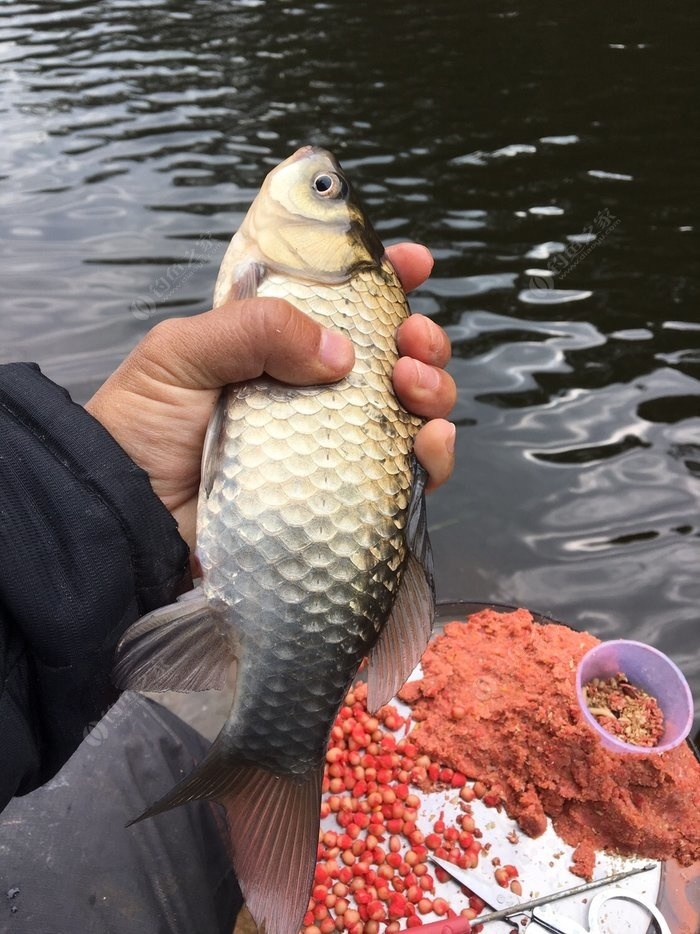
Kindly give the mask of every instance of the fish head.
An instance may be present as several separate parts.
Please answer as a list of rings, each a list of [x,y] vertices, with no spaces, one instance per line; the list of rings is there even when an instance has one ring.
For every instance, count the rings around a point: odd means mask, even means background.
[[[234,286],[251,266],[308,281],[335,284],[347,281],[359,270],[379,266],[384,254],[384,246],[365,215],[341,166],[330,152],[314,146],[305,146],[278,165],[267,175],[241,226],[234,237],[223,261],[215,294],[215,303],[236,294]]]

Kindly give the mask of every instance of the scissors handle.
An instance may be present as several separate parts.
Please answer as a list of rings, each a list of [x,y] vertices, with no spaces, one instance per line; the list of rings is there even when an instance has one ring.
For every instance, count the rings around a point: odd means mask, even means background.
[[[548,915],[541,909],[537,909],[532,910],[531,921],[535,923],[540,927],[553,934],[589,934],[589,931],[576,921],[561,914],[554,914]]]
[[[641,906],[653,917],[656,929],[661,934],[673,934],[664,916],[656,905],[643,897],[622,891],[607,893],[601,893],[594,898],[591,903],[588,917],[591,934],[596,934],[600,929],[600,912],[605,902],[611,899],[625,899]]]

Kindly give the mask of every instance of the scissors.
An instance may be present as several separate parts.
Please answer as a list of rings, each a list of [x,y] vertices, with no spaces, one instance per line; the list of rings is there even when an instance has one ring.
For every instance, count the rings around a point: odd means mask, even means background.
[[[541,910],[541,906],[598,887],[605,886],[634,874],[654,868],[652,864],[630,870],[527,901],[473,871],[461,869],[447,861],[431,856],[431,860],[461,884],[465,886],[495,911],[474,919],[470,924],[483,924],[489,921],[502,920],[522,930],[531,924],[535,925],[535,930],[558,934],[602,934],[601,911],[605,902],[614,898],[623,898],[643,906],[653,917],[659,934],[673,934],[657,906],[642,897],[617,890],[600,894],[593,899],[589,909],[588,928],[562,914]],[[471,929],[469,922],[463,918],[453,918],[423,926],[422,934],[468,934]]]

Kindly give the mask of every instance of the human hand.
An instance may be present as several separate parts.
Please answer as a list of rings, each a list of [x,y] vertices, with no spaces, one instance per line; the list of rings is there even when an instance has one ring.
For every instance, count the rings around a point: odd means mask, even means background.
[[[196,511],[202,449],[208,421],[223,386],[257,377],[263,373],[290,384],[307,385],[337,381],[349,372],[355,359],[351,343],[343,334],[322,327],[286,301],[267,297],[233,302],[192,317],[167,319],[154,326],[87,404],[88,411],[103,424],[131,458],[149,474],[152,488],[176,519],[185,542],[194,550]],[[447,480],[453,468],[455,428],[445,420],[457,397],[454,382],[443,369],[450,357],[450,343],[444,331],[427,318],[416,314],[402,324],[396,337],[401,356],[392,376],[397,397],[409,411],[429,419],[415,437],[415,454],[429,475],[429,490]],[[406,243],[386,249],[406,291],[416,287],[429,275],[433,260],[425,247]]]

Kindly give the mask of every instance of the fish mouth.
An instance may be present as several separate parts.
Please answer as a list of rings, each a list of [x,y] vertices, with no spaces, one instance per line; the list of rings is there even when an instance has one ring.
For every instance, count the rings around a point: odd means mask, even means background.
[[[333,165],[339,168],[339,164],[333,154],[325,148],[317,145],[308,144],[296,150],[285,162],[291,164],[313,156],[322,156],[330,160]]]

